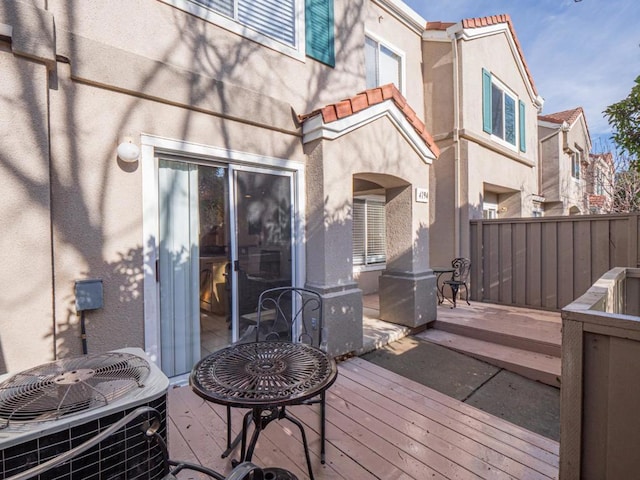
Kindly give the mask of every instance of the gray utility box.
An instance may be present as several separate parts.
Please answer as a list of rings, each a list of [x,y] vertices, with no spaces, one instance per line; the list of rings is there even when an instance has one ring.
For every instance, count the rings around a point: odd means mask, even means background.
[[[75,304],[77,313],[87,310],[93,310],[103,308],[103,285],[101,279],[89,279],[87,280],[79,280],[75,282]]]

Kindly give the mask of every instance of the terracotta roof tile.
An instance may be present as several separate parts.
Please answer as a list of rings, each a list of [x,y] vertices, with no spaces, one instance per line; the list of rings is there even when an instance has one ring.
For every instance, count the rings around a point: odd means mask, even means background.
[[[321,113],[324,123],[329,123],[341,119],[387,100],[392,100],[398,109],[402,111],[408,121],[428,147],[437,157],[440,152],[438,147],[430,134],[426,129],[425,124],[418,118],[416,113],[408,104],[405,98],[393,84],[388,84],[383,86],[370,89],[359,93],[355,96],[313,111],[309,113],[297,116],[302,124],[308,119]]]
[[[570,125],[578,119],[582,113],[584,120],[587,133],[590,137],[586,116],[582,107],[578,107],[576,108],[550,114],[538,116],[538,120],[548,122],[559,124],[566,122]]]
[[[450,22],[435,21],[431,22],[427,22],[426,26],[426,30],[439,30],[443,31],[452,26],[455,25],[455,22]]]
[[[526,62],[522,48],[517,36],[515,30],[512,20],[508,14],[502,14],[483,17],[471,18],[463,19],[461,22],[464,29],[478,28],[505,23],[507,24],[514,41],[529,80],[535,94],[538,95],[537,89],[533,80],[533,78]],[[426,30],[444,30],[456,24],[438,21],[434,22],[428,22],[426,26]]]
[[[543,115],[538,116],[538,120],[554,123],[561,124],[564,122],[571,124],[578,118],[581,113],[584,113],[582,107],[578,107],[576,108],[554,113]]]

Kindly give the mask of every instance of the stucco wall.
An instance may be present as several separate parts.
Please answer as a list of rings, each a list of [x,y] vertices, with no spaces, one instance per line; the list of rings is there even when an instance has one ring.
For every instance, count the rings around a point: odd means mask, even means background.
[[[0,22],[14,27],[11,43],[0,43],[0,70],[3,77],[2,110],[17,112],[2,121],[3,199],[0,204],[3,220],[5,252],[20,252],[3,260],[4,313],[0,339],[4,358],[16,359],[0,365],[0,369],[16,370],[52,359],[55,351],[60,356],[81,352],[79,319],[74,309],[74,281],[93,277],[104,280],[104,308],[86,313],[88,352],[144,345],[143,270],[145,262],[143,230],[145,182],[142,161],[127,165],[116,158],[116,146],[125,135],[137,142],[142,134],[298,162],[307,162],[297,116],[364,90],[364,25],[405,50],[407,69],[407,98],[421,117],[423,104],[420,61],[420,36],[375,4],[362,0],[335,2],[336,34],[336,64],[334,69],[309,58],[297,59],[272,50],[158,0],[98,2],[48,1],[36,3],[48,11],[32,8],[35,3],[10,2],[0,5]],[[351,171],[388,172],[393,162],[400,165],[400,175],[426,187],[429,167],[420,167],[425,175],[415,179],[414,151],[401,142],[396,130],[389,139],[388,125],[355,133],[330,147],[324,172],[314,173],[314,152],[310,155],[308,173],[313,180],[325,175],[337,185],[348,179],[343,190],[332,191],[327,205],[322,197],[307,210],[310,230],[326,236],[325,226],[333,221],[348,225],[351,199]],[[341,240],[334,245],[323,237],[345,262],[316,265],[312,254],[310,264],[321,283],[333,286],[352,282],[351,244]],[[411,225],[416,231],[427,226],[426,213]],[[313,182],[308,182],[308,198],[315,199]],[[336,165],[350,167],[344,179]],[[339,157],[342,148],[358,156]],[[420,254],[420,268],[428,268],[424,255]]]
[[[510,45],[505,32],[481,37],[457,41],[457,74],[459,78],[459,142],[454,144],[454,96],[455,90],[454,53],[450,42],[426,41],[424,59],[427,72],[425,77],[426,89],[438,90],[442,97],[433,96],[426,99],[427,126],[431,128],[442,152],[434,166],[435,174],[431,180],[434,203],[431,209],[431,265],[447,265],[456,255],[469,256],[469,219],[482,218],[483,193],[485,189],[500,195],[500,217],[530,216],[532,212],[532,196],[538,194],[537,147],[537,106],[522,71],[518,67],[519,58]],[[526,152],[499,142],[483,131],[483,111],[482,72],[483,68],[508,87],[525,105]],[[455,203],[460,204],[459,219],[455,218]],[[458,242],[461,250],[455,249]]]
[[[51,204],[50,200],[48,155],[47,70],[41,62],[16,57],[7,45],[0,42],[0,70],[2,77],[2,88],[0,92],[0,186],[0,223],[2,227],[0,238],[0,292],[0,373],[19,370],[32,365],[32,359],[53,360],[53,318],[51,307],[53,299],[51,259],[52,248],[50,230]]]
[[[116,0],[112,2],[68,2],[64,0],[54,0],[48,3],[59,30],[72,31],[79,36],[149,59],[190,71],[276,98],[286,99],[297,113],[305,113],[317,107],[351,95],[365,89],[364,72],[364,23],[368,2],[361,0],[334,3],[334,16],[339,27],[335,29],[336,66],[332,68],[308,58],[301,61],[266,47],[158,0]],[[206,96],[208,91],[200,90],[197,95]]]

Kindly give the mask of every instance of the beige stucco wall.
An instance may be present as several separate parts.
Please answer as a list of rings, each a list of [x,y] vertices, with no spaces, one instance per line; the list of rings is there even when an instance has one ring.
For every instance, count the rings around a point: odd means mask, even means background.
[[[572,154],[566,148],[581,149],[583,153],[583,160],[587,161],[591,146],[587,128],[582,115],[577,120],[565,130],[559,124],[556,129],[540,126],[538,130],[540,141],[541,183],[541,191],[545,198],[545,215],[569,215],[572,209],[579,209],[580,213],[588,213],[585,194],[586,190],[586,180],[583,175],[584,171],[581,167],[581,176],[579,180],[572,177]]]
[[[7,45],[0,44],[0,70],[2,77],[2,88],[0,92],[0,187],[0,221],[2,228],[0,239],[0,292],[0,372],[27,368],[33,358],[53,360],[53,318],[51,307],[53,299],[51,257],[52,249],[51,238],[49,172],[48,159],[47,70],[41,62],[15,57]]]
[[[517,66],[518,59],[503,32],[478,38],[457,41],[457,69],[459,92],[458,144],[454,143],[455,121],[455,94],[454,51],[451,42],[426,41],[423,59],[425,63],[425,91],[441,94],[425,96],[427,125],[433,133],[442,152],[439,158],[434,164],[435,175],[431,178],[431,188],[435,197],[430,214],[432,230],[431,241],[431,265],[448,265],[456,255],[469,256],[469,239],[468,220],[482,218],[482,203],[484,190],[500,194],[501,200],[500,216],[511,217],[530,216],[532,212],[532,196],[538,193],[537,148],[537,106],[525,78]],[[524,101],[526,110],[526,153],[494,140],[482,128],[482,72],[483,68],[508,87],[519,99]],[[455,203],[460,204],[459,219],[455,218]]]
[[[422,51],[421,47],[422,41],[420,33],[414,31],[401,22],[388,11],[373,1],[368,0],[364,25],[366,33],[372,35],[379,41],[388,46],[393,47],[394,51],[402,56],[405,70],[405,85],[402,92],[416,113],[419,118],[424,118],[424,93],[422,73]],[[334,2],[334,4],[341,3],[349,2]]]
[[[0,22],[14,27],[11,42],[0,43],[0,72],[4,80],[0,101],[3,112],[15,112],[0,123],[3,184],[2,214],[5,252],[18,252],[2,259],[3,308],[0,371],[16,370],[61,356],[81,352],[79,319],[74,308],[74,280],[99,277],[104,283],[104,309],[86,312],[89,352],[144,345],[143,269],[143,180],[141,162],[126,165],[116,158],[116,146],[124,135],[138,141],[143,134],[306,163],[297,116],[365,89],[363,44],[365,24],[376,21],[379,7],[363,0],[335,3],[336,33],[336,67],[332,68],[310,59],[299,60],[254,43],[158,0],[95,2],[50,0],[43,11],[28,3],[8,2],[0,6]],[[327,174],[341,176],[340,165],[366,170],[365,157],[380,154],[372,141],[386,136],[371,133],[343,141],[353,151],[362,152],[362,159],[352,165],[327,163]],[[400,22],[386,14],[385,21],[370,28],[409,50],[420,45],[419,35],[400,29]],[[343,272],[343,265],[318,268],[324,283],[335,284],[351,279],[350,258],[351,244],[336,245],[349,257],[349,268]],[[419,112],[423,94],[418,85],[419,69],[413,51],[407,77],[407,95]],[[342,221],[349,212],[348,203],[327,205],[328,221]],[[406,166],[401,175],[412,178]],[[351,179],[346,199],[350,203]]]

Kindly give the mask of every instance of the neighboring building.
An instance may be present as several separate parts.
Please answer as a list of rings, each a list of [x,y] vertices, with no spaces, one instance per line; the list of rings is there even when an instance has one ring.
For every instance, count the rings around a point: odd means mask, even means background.
[[[497,15],[491,17],[467,19],[457,23],[428,22],[424,36],[423,58],[425,81],[425,121],[441,152],[430,180],[431,199],[430,220],[431,231],[430,250],[432,265],[448,265],[455,256],[469,256],[469,220],[483,218],[510,218],[536,215],[540,209],[537,175],[538,160],[537,117],[543,105],[528,68],[509,15]]]
[[[611,213],[613,206],[613,200],[615,192],[615,167],[612,154],[608,151],[607,153],[593,154],[589,154],[589,161],[584,172],[586,183],[586,201],[589,213],[596,214]]]
[[[581,106],[574,109],[538,116],[538,133],[540,148],[540,192],[544,197],[544,216],[584,214],[590,212],[586,196],[587,182],[585,175],[588,169],[591,140],[584,112]]]
[[[291,284],[317,289],[325,299],[330,353],[341,354],[358,349],[362,341],[362,291],[358,286],[380,281],[381,318],[416,327],[436,318],[435,279],[429,267],[428,193],[431,164],[439,152],[424,125],[425,94],[421,62],[432,54],[421,50],[425,21],[398,0],[295,0],[267,2],[180,0],[115,0],[107,2],[29,1],[0,2],[0,113],[2,256],[0,282],[2,297],[0,371],[13,371],[81,351],[80,318],[75,299],[81,296],[89,353],[129,346],[142,346],[170,377],[187,373],[201,354],[237,339],[251,322],[257,291],[268,286]],[[533,125],[536,96],[510,32],[506,31],[487,41],[479,39],[469,43],[515,55],[516,61],[465,65],[465,78],[478,78],[467,93],[481,97],[481,66],[512,89],[516,105],[524,104],[526,135],[500,141],[480,132],[479,115],[462,123],[460,150],[475,158],[478,135],[486,155],[464,168],[470,177],[476,165],[506,156],[519,166],[501,172],[514,180],[505,184],[495,175],[475,195],[498,194],[498,206],[519,211],[528,206],[525,200],[505,198],[519,189],[519,169],[535,168]],[[451,95],[428,91],[439,96],[438,115]],[[472,211],[482,212],[482,199],[474,197]],[[81,280],[95,280],[91,289]]]

